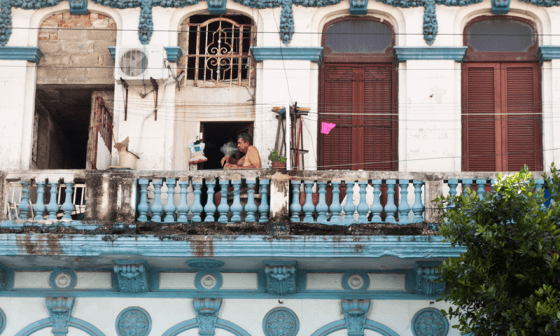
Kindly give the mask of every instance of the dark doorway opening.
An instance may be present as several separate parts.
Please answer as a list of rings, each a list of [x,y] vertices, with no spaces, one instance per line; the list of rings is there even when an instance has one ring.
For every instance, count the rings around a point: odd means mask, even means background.
[[[253,122],[201,122],[201,131],[203,135],[203,141],[205,144],[205,149],[204,153],[208,160],[206,162],[199,165],[199,169],[223,169],[220,162],[224,155],[220,150],[223,145],[230,141],[236,144],[238,134],[247,133],[253,136]]]
[[[88,139],[90,135],[90,127],[92,111],[96,94],[104,95],[111,108],[113,104],[113,85],[37,85],[35,107],[35,118],[32,161],[37,169],[85,169],[88,150]]]

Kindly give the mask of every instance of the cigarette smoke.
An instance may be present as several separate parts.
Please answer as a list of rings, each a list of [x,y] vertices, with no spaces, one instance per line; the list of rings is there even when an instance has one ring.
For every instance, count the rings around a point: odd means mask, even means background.
[[[234,156],[237,151],[237,149],[236,145],[233,141],[229,141],[220,148],[220,150],[224,155],[233,156]]]

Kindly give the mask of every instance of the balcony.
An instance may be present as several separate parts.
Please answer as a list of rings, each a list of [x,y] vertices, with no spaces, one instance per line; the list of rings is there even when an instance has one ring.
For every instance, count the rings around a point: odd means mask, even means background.
[[[466,186],[476,190],[481,196],[490,189],[497,173],[423,173],[364,171],[312,171],[281,173],[273,170],[251,171],[97,171],[75,170],[39,170],[41,171],[5,172],[0,175],[2,182],[0,196],[5,209],[0,215],[0,229],[16,232],[69,233],[69,229],[84,233],[138,233],[204,235],[213,234],[244,235],[435,235],[439,219],[438,210],[433,207],[431,202],[437,195],[461,193]]]

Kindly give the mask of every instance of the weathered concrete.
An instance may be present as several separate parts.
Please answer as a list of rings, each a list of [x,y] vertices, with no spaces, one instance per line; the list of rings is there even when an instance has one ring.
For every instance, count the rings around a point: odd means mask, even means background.
[[[0,209],[2,209],[0,212],[0,221],[2,221],[6,220],[6,211],[4,211],[5,207],[4,207],[6,200],[6,174],[0,171]]]
[[[131,223],[135,221],[136,191],[136,180],[130,172],[121,171],[113,173],[106,171],[91,171],[86,174],[87,206],[84,220],[118,223]]]

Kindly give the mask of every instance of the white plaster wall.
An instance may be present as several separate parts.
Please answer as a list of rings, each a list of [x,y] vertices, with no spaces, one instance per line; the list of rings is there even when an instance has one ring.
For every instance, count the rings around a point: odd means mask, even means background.
[[[129,307],[140,307],[146,310],[152,319],[152,330],[150,335],[162,335],[165,331],[178,323],[196,317],[191,299],[113,298],[76,298],[72,316],[85,321],[95,326],[107,336],[117,336],[115,329],[115,320],[122,310]],[[339,300],[322,300],[266,299],[260,300],[238,299],[224,299],[218,317],[231,322],[246,330],[251,336],[264,336],[262,329],[262,322],[266,314],[272,309],[279,307],[291,309],[298,317],[300,324],[299,335],[310,335],[317,330],[327,324],[344,318]],[[414,315],[423,308],[431,307],[439,309],[449,307],[445,304],[421,300],[408,301],[402,300],[372,300],[367,317],[390,328],[402,336],[412,336],[410,323]],[[6,298],[1,299],[0,307],[5,313],[7,318],[6,335],[14,335],[26,326],[38,320],[49,317],[44,298]],[[70,328],[69,336],[83,336],[76,328]],[[33,335],[50,335],[50,330],[46,329]],[[459,335],[458,330],[450,328],[449,336]],[[218,328],[216,334],[225,336],[230,334]],[[197,335],[196,330],[191,330],[180,335]],[[333,335],[347,335],[344,330]],[[366,335],[376,335],[371,332]]]

